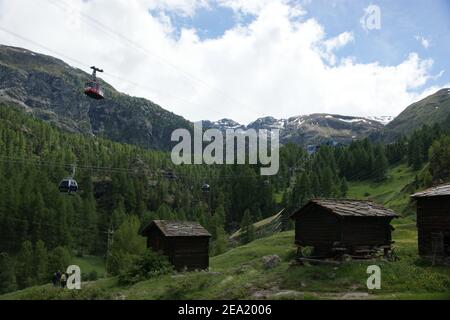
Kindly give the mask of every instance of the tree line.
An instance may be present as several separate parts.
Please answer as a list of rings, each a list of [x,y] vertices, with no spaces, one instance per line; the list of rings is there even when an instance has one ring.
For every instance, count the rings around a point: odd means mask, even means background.
[[[246,243],[256,238],[253,223],[273,215],[282,207],[288,213],[303,205],[311,198],[324,197],[346,197],[350,181],[369,180],[382,183],[387,176],[389,166],[403,162],[418,170],[417,188],[448,180],[450,164],[450,140],[448,126],[424,126],[408,137],[401,137],[394,143],[386,145],[367,139],[342,146],[323,145],[313,154],[308,154],[303,147],[291,143],[280,148],[280,172],[274,177],[261,177],[257,165],[225,165],[217,166],[195,165],[174,167],[168,153],[144,150],[138,147],[83,135],[67,133],[11,107],[0,104],[0,288],[7,291],[49,281],[50,274],[69,262],[70,257],[91,254],[105,256],[109,274],[119,274],[128,268],[134,259],[145,251],[145,244],[138,231],[153,219],[184,220],[198,221],[212,234],[211,255],[223,253],[228,247],[227,235],[241,227],[241,242]],[[81,189],[77,195],[62,195],[58,189],[58,181],[70,174],[72,163],[77,163],[76,179]],[[114,231],[114,244],[108,247],[108,234]],[[201,186],[207,183],[212,187],[209,193],[203,192]]]

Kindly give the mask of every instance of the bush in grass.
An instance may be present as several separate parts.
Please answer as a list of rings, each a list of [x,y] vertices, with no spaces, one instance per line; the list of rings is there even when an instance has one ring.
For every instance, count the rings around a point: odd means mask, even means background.
[[[114,234],[113,243],[111,253],[108,257],[107,262],[107,270],[110,275],[119,275],[127,270],[132,266],[136,258],[145,251],[146,245],[145,238],[139,235],[140,221],[136,216],[128,216],[120,226],[118,230]]]
[[[20,300],[108,300],[113,299],[113,294],[104,288],[99,288],[91,286],[82,286],[82,290],[71,290],[59,288],[55,288],[50,286],[42,286],[38,287],[34,287],[26,290],[20,293],[15,299]]]
[[[191,276],[178,279],[176,282],[172,282],[162,294],[157,298],[163,300],[171,300],[192,299],[191,295],[198,292],[202,292],[212,285],[214,280],[206,274],[202,273],[197,273]]]
[[[143,254],[134,259],[133,263],[125,270],[119,275],[119,283],[123,285],[128,285],[132,284],[149,279],[153,277],[169,273],[173,271],[173,267],[170,263],[167,257],[159,253],[155,252],[150,249],[146,249],[148,250]]]
[[[85,280],[90,281],[96,281],[98,279],[98,275],[96,271],[94,270],[92,271],[87,274],[87,279]]]

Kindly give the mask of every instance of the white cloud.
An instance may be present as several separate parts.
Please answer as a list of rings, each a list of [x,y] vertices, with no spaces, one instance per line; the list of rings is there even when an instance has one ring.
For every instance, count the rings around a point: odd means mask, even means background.
[[[247,14],[258,15],[270,5],[274,4],[281,5],[289,5],[290,9],[290,17],[297,17],[305,14],[305,10],[298,4],[294,4],[289,0],[218,0],[218,3],[223,6],[232,8],[234,11],[243,13]]]
[[[423,48],[427,49],[429,48],[431,43],[430,40],[429,40],[422,36],[417,36],[414,38],[418,41],[419,41]]]
[[[336,63],[336,57],[334,53],[334,51],[346,46],[349,43],[354,41],[354,38],[353,33],[349,32],[344,32],[339,35],[333,38],[323,41],[324,47],[325,47],[325,51],[323,54],[323,56],[330,65],[335,65]]]
[[[163,13],[149,15],[148,9],[174,10],[190,16],[200,7],[208,7],[206,0],[174,0],[170,1],[154,0],[69,0],[84,14],[91,16],[129,38],[131,43],[82,17],[78,29],[67,22],[69,17],[49,0],[0,0],[0,25],[88,65],[97,65],[109,72],[103,77],[119,90],[134,95],[146,97],[168,109],[191,120],[229,118],[245,123],[265,115],[282,117],[319,112],[328,112],[360,116],[371,115],[396,115],[425,92],[424,87],[431,78],[430,71],[433,61],[412,53],[397,65],[388,66],[377,63],[362,64],[350,57],[338,60],[335,56],[337,50],[355,41],[351,32],[345,32],[335,38],[327,37],[325,29],[314,19],[295,19],[305,11],[300,7],[292,7],[284,0],[221,0],[223,4],[255,15],[255,20],[246,26],[238,25],[218,38],[201,40],[193,29],[182,29],[179,39],[173,37],[173,21]],[[0,31],[0,43],[26,47],[41,52],[45,51],[27,42],[10,36]],[[141,84],[136,86],[127,80]],[[120,80],[110,75],[118,75]]]

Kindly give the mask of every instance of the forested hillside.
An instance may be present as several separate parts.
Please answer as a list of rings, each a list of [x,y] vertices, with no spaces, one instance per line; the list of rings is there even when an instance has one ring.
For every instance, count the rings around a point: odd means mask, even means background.
[[[90,254],[106,257],[108,272],[118,275],[145,247],[137,231],[153,219],[197,220],[213,234],[211,255],[223,253],[228,247],[227,235],[241,227],[244,231],[243,243],[252,241],[255,236],[251,224],[271,215],[286,207],[285,216],[314,197],[345,197],[350,184],[359,181],[370,181],[381,184],[387,178],[389,166],[403,164],[418,172],[414,182],[404,190],[405,194],[448,179],[450,164],[450,140],[447,127],[436,125],[432,127],[425,126],[409,137],[388,145],[376,144],[367,139],[354,142],[348,146],[323,146],[311,156],[298,145],[288,144],[280,149],[280,172],[274,177],[260,177],[257,166],[237,165],[215,166],[198,165],[174,167],[168,154],[161,152],[150,152],[135,146],[123,144],[79,134],[70,134],[7,105],[0,105],[0,217],[1,287],[4,292],[48,281],[51,273],[67,264],[69,257]],[[58,182],[70,174],[72,164],[76,164],[76,178],[82,190],[76,195],[61,194],[58,189]],[[114,231],[114,245],[108,249],[108,234]],[[207,182],[211,187],[211,193],[203,193],[201,188]],[[401,212],[409,203],[403,202],[398,208]],[[285,219],[284,229],[289,228],[289,220]]]
[[[101,101],[90,99],[83,94],[84,83],[92,78],[87,72],[72,67],[66,63],[53,57],[35,53],[25,49],[0,45],[0,102],[6,102],[10,105],[15,105],[33,114],[37,117],[53,124],[70,132],[89,134],[115,141],[133,144],[149,149],[169,150],[171,145],[170,136],[173,131],[178,128],[191,128],[191,123],[183,118],[168,111],[156,104],[146,99],[133,97],[121,93],[105,82],[99,79],[107,98]]]
[[[429,96],[409,106],[392,121],[388,124],[383,131],[384,139],[389,142],[393,142],[401,136],[406,135],[408,136],[423,125],[433,126],[435,124],[446,126],[450,120],[450,89],[444,88]]]
[[[86,254],[107,255],[107,230],[116,230],[125,222],[138,221],[138,227],[153,219],[175,219],[199,221],[214,234],[213,245],[217,234],[224,237],[224,229],[231,230],[239,226],[244,210],[249,210],[255,218],[271,215],[275,207],[273,186],[264,182],[256,168],[245,166],[189,166],[173,168],[169,154],[146,151],[135,146],[122,144],[78,134],[69,134],[6,105],[0,105],[0,226],[0,251],[8,254],[1,261],[11,266],[17,275],[17,284],[20,289],[48,278],[48,271],[39,271],[39,277],[25,260],[30,259],[44,259],[43,266],[56,263],[49,257]],[[77,195],[62,195],[58,189],[59,182],[70,174],[74,162],[77,168],[75,179],[79,182],[81,190]],[[213,186],[210,194],[202,194],[201,187],[205,182]],[[43,258],[35,255],[42,251]]]

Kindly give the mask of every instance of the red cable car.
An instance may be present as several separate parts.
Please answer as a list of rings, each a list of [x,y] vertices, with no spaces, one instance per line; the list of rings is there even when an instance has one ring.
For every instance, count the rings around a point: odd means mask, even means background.
[[[94,66],[90,68],[93,69],[92,78],[92,80],[86,83],[84,93],[91,98],[99,100],[104,99],[104,93],[102,88],[98,81],[97,82],[96,72],[103,72],[103,70],[99,69]]]

